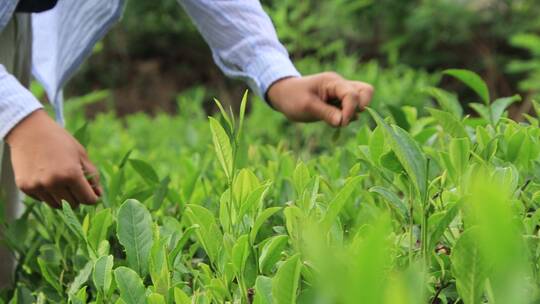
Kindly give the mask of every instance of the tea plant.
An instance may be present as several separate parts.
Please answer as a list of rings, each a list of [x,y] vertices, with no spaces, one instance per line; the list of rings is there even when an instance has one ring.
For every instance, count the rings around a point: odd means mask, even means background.
[[[315,153],[311,146],[290,146],[288,141],[310,142],[310,132],[298,133],[267,122],[273,118],[256,112],[245,120],[246,95],[238,119],[220,105],[220,117],[200,118],[200,112],[189,106],[177,117],[159,116],[153,119],[140,115],[127,118],[127,128],[107,114],[76,131],[78,138],[85,138],[91,155],[101,166],[105,194],[100,205],[73,210],[66,202],[59,211],[30,200],[23,217],[7,226],[6,241],[18,254],[15,289],[3,291],[1,301],[8,303],[277,303],[534,303],[540,299],[538,292],[539,276],[540,132],[538,118],[529,115],[527,124],[508,120],[505,108],[520,98],[510,97],[492,101],[484,83],[476,74],[462,70],[450,70],[445,73],[460,80],[478,94],[480,102],[472,105],[478,116],[465,116],[456,96],[436,88],[425,88],[426,94],[433,97],[439,106],[427,109],[428,115],[419,115],[416,108],[405,106],[386,109],[390,115],[384,119],[385,108],[369,109],[354,131],[355,136],[334,139],[318,134],[326,149]],[[335,139],[342,144],[329,147]],[[365,123],[370,116],[374,124]]]

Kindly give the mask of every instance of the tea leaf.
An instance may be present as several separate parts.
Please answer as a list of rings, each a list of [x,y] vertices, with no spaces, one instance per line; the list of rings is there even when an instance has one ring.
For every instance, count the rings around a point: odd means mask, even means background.
[[[255,241],[259,230],[265,221],[277,212],[283,208],[280,207],[273,207],[266,209],[260,213],[256,219],[252,229],[250,233],[250,244],[254,244]]]
[[[134,159],[128,159],[129,162],[133,168],[143,179],[151,184],[155,184],[159,183],[159,178],[157,174],[150,164],[142,160]]]
[[[377,186],[376,186],[369,189],[370,192],[373,192],[378,194],[385,198],[388,203],[390,203],[390,205],[398,214],[403,220],[408,221],[408,214],[409,212],[407,207],[403,201],[394,193],[383,187]]]
[[[152,222],[150,214],[146,208],[138,201],[130,199],[124,202],[118,210],[117,235],[120,243],[125,248],[128,263],[132,269],[134,269],[142,276],[146,275],[148,268],[148,260],[153,241],[151,228]]]
[[[90,245],[95,250],[97,250],[101,241],[107,238],[108,231],[110,227],[113,223],[113,220],[112,216],[111,209],[106,208],[96,213],[92,219],[88,234],[88,241]]]
[[[186,207],[185,215],[191,224],[192,225],[198,225],[199,229],[194,230],[196,235],[209,257],[211,261],[217,261],[222,243],[223,237],[217,225],[214,215],[207,209],[201,206],[191,204]]]
[[[487,267],[480,254],[479,248],[473,236],[473,234],[470,230],[463,233],[454,246],[452,254],[452,271],[456,279],[456,286],[459,294],[465,304],[474,304],[481,303],[485,281],[487,277]]]
[[[96,260],[94,264],[93,279],[94,284],[101,293],[107,295],[111,287],[112,281],[113,255],[109,255],[107,256],[103,256]]]
[[[259,268],[261,273],[265,274],[269,274],[271,270],[279,260],[281,257],[281,253],[287,245],[288,239],[288,235],[278,235],[280,236],[275,236],[271,238],[265,244],[262,250],[261,254],[259,258]]]
[[[434,109],[427,109],[430,113],[443,128],[447,133],[454,137],[469,137],[462,122],[453,115],[449,113]]]
[[[86,283],[92,272],[92,269],[93,263],[90,261],[85,264],[85,265],[79,272],[70,285],[69,289],[68,290],[68,294],[70,297],[75,296],[75,295],[80,288]]]
[[[216,154],[221,165],[227,178],[231,180],[233,172],[233,156],[231,144],[229,138],[224,130],[216,119],[209,117],[211,131],[212,133],[212,137]]]
[[[410,136],[408,133],[396,126],[390,127],[374,110],[367,108],[370,113],[379,126],[381,126],[385,131],[386,139],[390,144],[394,152],[400,161],[405,170],[411,179],[418,193],[422,199],[426,197],[427,191],[427,162],[425,157],[418,145]]]
[[[513,95],[515,96],[500,98],[495,100],[491,105],[491,121],[493,124],[497,124],[508,106],[509,106],[514,103],[521,100],[521,96],[517,95]]]
[[[256,280],[255,287],[255,296],[253,304],[273,304],[272,293],[272,279],[269,278],[264,276],[258,276]]]
[[[246,262],[248,258],[250,253],[248,235],[244,235],[240,236],[232,249],[232,262],[235,269],[239,277],[243,274],[245,268]]]
[[[76,236],[82,240],[85,239],[82,227],[79,221],[73,211],[71,207],[66,201],[62,201],[62,204],[63,218],[68,227]]]
[[[296,293],[299,285],[300,273],[302,265],[301,263],[299,253],[289,258],[281,265],[272,281],[272,295],[273,303],[278,304],[296,304]]]
[[[363,178],[363,176],[357,176],[349,179],[346,183],[329,203],[327,211],[323,218],[321,222],[321,226],[324,231],[328,231],[338,216],[346,202],[347,202],[355,189],[357,189],[360,182]]]
[[[488,105],[490,102],[489,91],[487,86],[480,76],[473,72],[468,70],[458,69],[448,69],[442,73],[449,75],[458,79],[465,84],[470,88],[476,92],[481,98],[485,105]]]
[[[146,304],[145,289],[141,279],[136,272],[129,268],[121,266],[114,270],[115,280],[118,287],[120,291],[120,298],[127,304]]]
[[[174,290],[174,300],[175,304],[192,304],[192,302],[188,295],[178,287],[175,287]]]

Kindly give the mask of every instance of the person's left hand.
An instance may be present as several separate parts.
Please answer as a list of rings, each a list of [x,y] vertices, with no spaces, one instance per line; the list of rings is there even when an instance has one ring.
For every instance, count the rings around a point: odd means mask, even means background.
[[[289,120],[303,122],[317,121],[322,120],[334,127],[347,126],[350,122],[356,118],[357,111],[361,111],[370,103],[373,93],[373,87],[369,84],[358,81],[353,81],[345,79],[335,72],[326,72],[303,77],[292,77],[280,79],[271,85],[267,92],[267,97],[271,105],[284,114]],[[340,108],[329,103],[334,100],[340,104]]]

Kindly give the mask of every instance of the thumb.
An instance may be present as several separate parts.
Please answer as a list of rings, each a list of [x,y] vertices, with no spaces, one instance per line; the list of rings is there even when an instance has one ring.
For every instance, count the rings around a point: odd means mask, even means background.
[[[310,111],[312,115],[318,119],[322,120],[334,127],[340,126],[342,122],[342,114],[339,108],[333,106],[326,103],[321,100],[317,99],[316,101],[311,104]]]

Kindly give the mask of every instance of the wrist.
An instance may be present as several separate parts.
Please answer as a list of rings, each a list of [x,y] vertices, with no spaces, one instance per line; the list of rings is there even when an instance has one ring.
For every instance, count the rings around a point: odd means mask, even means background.
[[[279,79],[272,83],[269,87],[265,95],[265,98],[268,104],[273,108],[279,110],[279,101],[281,100],[285,90],[284,88],[284,84],[288,83],[291,79],[300,78],[297,76],[288,76]]]
[[[51,119],[46,112],[42,109],[38,109],[31,113],[16,124],[6,135],[4,139],[7,144],[11,146],[15,145],[19,142],[21,138],[25,138],[35,132],[35,130],[45,123],[46,121]]]

